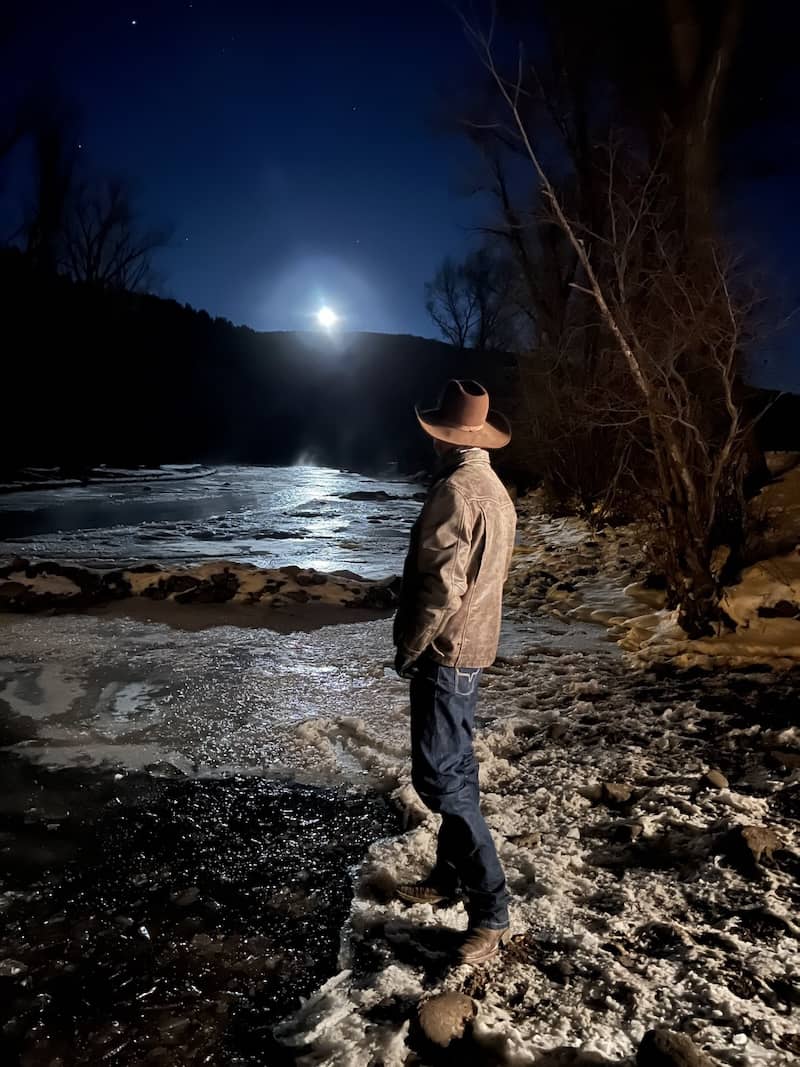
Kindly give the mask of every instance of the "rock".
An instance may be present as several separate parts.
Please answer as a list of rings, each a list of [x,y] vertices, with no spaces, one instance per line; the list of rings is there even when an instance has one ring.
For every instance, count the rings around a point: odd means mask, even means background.
[[[634,822],[621,822],[615,825],[612,829],[611,836],[614,841],[625,843],[633,843],[644,833],[644,824],[640,822],[636,821]]]
[[[6,576],[11,573],[26,571],[31,562],[27,559],[20,556],[15,556],[12,560],[8,568],[4,568],[3,575]]]
[[[365,589],[361,601],[362,606],[380,610],[391,610],[398,604],[401,580],[397,575],[368,585]]]
[[[198,589],[200,583],[195,575],[170,575],[170,576],[144,588],[140,594],[144,597],[158,601],[167,599],[171,594],[182,594],[188,591],[194,591]]]
[[[797,618],[800,614],[800,604],[785,600],[780,600],[772,606],[760,606],[757,611],[758,618]]]
[[[541,834],[537,831],[527,832],[509,838],[509,841],[515,846],[523,848],[536,848],[541,842]]]
[[[664,1028],[647,1031],[637,1050],[636,1061],[637,1067],[714,1067],[713,1062],[695,1046],[692,1040],[687,1035]]]
[[[12,581],[7,581],[0,584],[0,600],[12,600],[27,593],[27,586],[21,583]]]
[[[162,760],[146,764],[143,769],[148,774],[154,777],[169,778],[181,778],[186,777],[185,772],[180,769],[173,764]]]
[[[784,843],[777,833],[770,828],[753,825],[747,826],[738,826],[733,829],[729,838],[729,851],[735,859],[744,859],[757,864],[761,862],[764,857],[771,860],[774,852],[784,847]]]
[[[23,962],[9,958],[0,960],[0,977],[19,977],[25,975],[28,971],[28,966]]]
[[[175,893],[171,894],[171,898],[174,903],[182,908],[190,905],[199,899],[200,893],[198,887],[194,886],[181,893]]]
[[[717,769],[713,768],[705,772],[701,779],[700,784],[701,788],[707,788],[712,787],[720,790],[729,788],[729,781],[722,772]]]
[[[787,769],[792,770],[800,768],[800,752],[795,752],[775,749],[769,752],[770,758]]]
[[[548,737],[552,740],[558,740],[568,733],[568,726],[562,722],[558,721],[550,724],[548,728]]]
[[[382,490],[371,491],[363,490],[359,490],[341,495],[339,499],[355,501],[387,501],[397,499],[397,497],[389,494]]]
[[[295,590],[287,590],[284,594],[286,598],[296,603],[307,603],[311,598],[310,594],[303,589],[297,589]]]
[[[602,787],[601,798],[607,803],[619,805],[626,804],[631,798],[633,790],[631,786],[623,783],[609,783],[603,782]]]
[[[174,598],[178,603],[224,603],[234,598],[239,588],[239,581],[237,576],[226,568],[220,573],[211,575],[209,579],[184,592],[177,592]]]
[[[424,1002],[419,1009],[419,1023],[426,1037],[432,1042],[442,1047],[448,1046],[450,1042],[463,1036],[467,1022],[474,1018],[477,1013],[477,1006],[473,1000],[464,994],[455,992],[447,992],[435,996]]]

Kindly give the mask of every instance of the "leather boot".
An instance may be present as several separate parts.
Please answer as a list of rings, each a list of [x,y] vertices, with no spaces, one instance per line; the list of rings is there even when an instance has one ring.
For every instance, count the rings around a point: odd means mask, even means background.
[[[400,883],[395,886],[395,893],[398,899],[409,904],[425,904],[434,905],[445,902],[454,905],[457,901],[455,894],[443,891],[426,880],[415,883]]]
[[[484,962],[497,954],[501,945],[505,945],[510,939],[511,935],[509,926],[500,930],[477,926],[468,929],[464,935],[464,939],[458,949],[457,954],[458,962],[466,964],[475,964]]]

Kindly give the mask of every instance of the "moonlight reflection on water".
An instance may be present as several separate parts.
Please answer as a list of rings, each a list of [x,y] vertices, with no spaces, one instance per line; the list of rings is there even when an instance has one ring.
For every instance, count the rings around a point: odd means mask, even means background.
[[[115,565],[144,561],[171,563],[230,558],[268,568],[289,564],[329,571],[345,569],[370,577],[383,577],[399,570],[410,527],[421,506],[413,497],[420,487],[406,481],[380,481],[352,473],[306,465],[287,468],[239,467],[221,468],[204,478],[184,481],[99,485],[61,490],[14,493],[0,498],[0,554]]]

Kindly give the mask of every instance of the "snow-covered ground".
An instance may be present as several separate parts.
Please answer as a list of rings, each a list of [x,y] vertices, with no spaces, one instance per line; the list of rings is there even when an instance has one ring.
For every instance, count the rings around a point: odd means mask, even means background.
[[[432,859],[436,820],[421,807],[410,786],[407,689],[392,673],[389,621],[340,626],[289,636],[226,626],[195,633],[129,619],[77,616],[0,618],[0,695],[17,738],[14,751],[50,765],[105,762],[121,769],[175,766],[190,773],[276,773],[315,780],[382,783],[405,814],[409,831],[399,838],[378,842],[353,877],[356,890],[349,922],[343,932],[340,971],[281,1028],[280,1039],[297,1064],[352,1066],[451,1063],[504,1065],[631,1064],[642,1033],[660,1024],[687,1033],[720,1065],[778,1067],[800,1059],[798,906],[800,775],[798,676],[759,668],[688,671],[630,660],[613,640],[613,621],[642,613],[642,602],[623,590],[647,573],[633,530],[590,531],[577,519],[548,519],[528,502],[509,585],[508,616],[500,661],[483,677],[477,744],[486,812],[513,890],[513,941],[500,957],[480,969],[450,968],[450,930],[465,926],[463,910],[402,909],[391,897],[394,880],[423,873]],[[478,1013],[462,1041],[438,1051],[421,1043],[415,1022],[420,1001],[444,988],[471,996]],[[395,529],[385,557],[396,572],[406,528]],[[388,501],[379,514],[395,515],[397,501]],[[88,531],[81,551],[93,549]]]
[[[434,855],[436,820],[420,806],[411,788],[403,722],[377,731],[368,717],[308,721],[298,731],[320,751],[321,767],[349,761],[390,782],[411,826],[405,837],[375,845],[357,877],[357,894],[341,951],[342,970],[281,1031],[301,1065],[472,1063],[500,1065],[633,1064],[638,1043],[649,1028],[664,1027],[686,1033],[716,1062],[738,1067],[790,1065],[800,1060],[799,819],[800,809],[800,676],[762,668],[688,671],[630,661],[599,624],[642,612],[641,601],[623,591],[627,582],[644,574],[641,552],[630,529],[592,533],[577,519],[551,519],[523,506],[522,538],[509,581],[509,614],[531,626],[519,651],[486,672],[480,706],[484,728],[477,742],[486,812],[514,895],[512,944],[500,958],[480,969],[450,968],[448,930],[465,928],[462,909],[405,908],[391,899],[394,882],[425,874]],[[419,1003],[446,989],[473,997],[477,1014],[466,1035],[445,1053],[424,1043],[416,1023]]]
[[[342,972],[284,1029],[284,1039],[305,1050],[299,1064],[403,1064],[419,1001],[443,989],[462,991],[477,1000],[478,1013],[471,1036],[457,1051],[462,1063],[523,1064],[563,1062],[554,1053],[564,1045],[630,1064],[640,1037],[654,1025],[684,1030],[721,1063],[790,1065],[800,1053],[800,1029],[795,1018],[800,951],[797,906],[800,735],[796,723],[797,679],[779,682],[759,672],[722,676],[671,676],[629,669],[615,649],[560,641],[557,634],[487,672],[481,714],[488,720],[477,744],[486,812],[514,895],[512,923],[516,937],[503,956],[480,970],[449,969],[447,929],[466,926],[463,910],[404,909],[389,897],[395,880],[424,874],[432,861],[436,819],[425,817],[410,792],[405,748],[374,732],[368,719],[309,723],[303,730],[331,766],[344,751],[360,764],[397,782],[397,797],[422,824],[398,840],[377,844],[359,875],[357,895],[342,947]],[[753,825],[770,828],[780,840],[773,857],[749,862],[737,828]],[[719,768],[726,778],[704,778],[710,768]]]

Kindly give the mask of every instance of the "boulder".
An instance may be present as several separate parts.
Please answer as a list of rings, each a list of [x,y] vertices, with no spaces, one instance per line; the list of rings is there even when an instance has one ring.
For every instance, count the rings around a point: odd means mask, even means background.
[[[695,1045],[688,1035],[663,1028],[649,1030],[644,1036],[637,1051],[636,1060],[637,1067],[714,1067],[713,1062],[700,1050]]]
[[[720,790],[729,788],[729,782],[725,775],[717,769],[711,767],[702,777],[700,783],[700,788],[712,788]]]
[[[426,1000],[419,1008],[419,1023],[424,1034],[432,1042],[444,1048],[452,1041],[463,1037],[467,1023],[477,1015],[477,1006],[473,1000],[464,994],[456,992],[445,992]]]
[[[616,805],[624,805],[630,801],[633,791],[632,786],[622,783],[610,783],[604,782],[602,785],[601,799],[609,804]]]
[[[739,856],[749,857],[756,863],[760,863],[764,857],[771,860],[774,852],[783,848],[784,842],[771,828],[752,825],[736,827],[731,836],[731,842],[734,852],[738,852]]]

